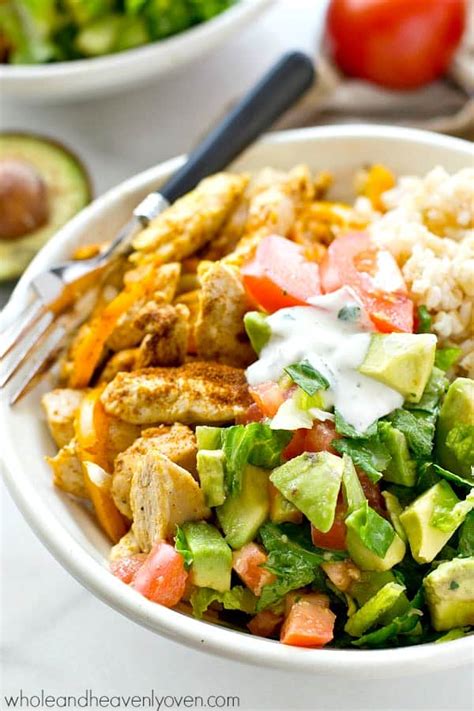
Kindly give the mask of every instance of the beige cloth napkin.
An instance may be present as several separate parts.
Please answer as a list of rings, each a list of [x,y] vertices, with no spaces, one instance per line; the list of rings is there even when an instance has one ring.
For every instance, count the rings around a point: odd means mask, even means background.
[[[474,140],[474,1],[471,0],[468,27],[455,59],[446,77],[416,91],[398,92],[385,90],[367,82],[344,77],[322,51],[316,62],[318,76],[314,85],[301,101],[285,115],[277,125],[278,129],[324,124],[360,122],[387,123],[429,129]]]

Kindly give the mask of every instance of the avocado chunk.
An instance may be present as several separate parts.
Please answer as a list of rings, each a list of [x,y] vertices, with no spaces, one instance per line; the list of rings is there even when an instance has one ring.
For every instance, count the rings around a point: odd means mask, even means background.
[[[244,326],[254,351],[259,355],[261,351],[270,339],[271,335],[271,329],[268,323],[266,315],[257,311],[246,312],[244,319]]]
[[[352,636],[357,637],[361,636],[369,629],[377,624],[391,609],[398,601],[405,591],[405,587],[395,582],[390,582],[385,585],[358,610],[349,618],[344,628],[346,632]]]
[[[91,193],[88,176],[77,158],[68,150],[58,144],[36,136],[3,132],[0,136],[0,280],[12,279],[20,275],[32,258],[51,236],[90,201]]]
[[[334,522],[336,504],[341,484],[343,471],[343,462],[342,458],[325,451],[316,453],[305,453],[291,460],[274,470],[270,476],[270,480],[283,496],[297,507],[319,531],[325,533],[330,529]]]
[[[223,450],[208,450],[200,449],[197,454],[197,469],[200,481],[200,485],[205,497],[207,507],[213,507],[218,506],[223,504],[225,500],[224,475],[225,475],[225,456]]]
[[[429,609],[433,627],[438,631],[443,631],[467,625],[474,625],[474,557],[468,558],[457,558],[440,564],[435,570],[425,577],[423,583],[426,601]]]
[[[461,502],[447,482],[442,480],[423,493],[408,506],[399,517],[401,523],[407,535],[412,554],[415,561],[421,564],[431,562],[448,541],[467,515],[472,506],[469,501]]]
[[[411,459],[405,435],[386,421],[379,424],[379,432],[382,443],[386,448],[391,458],[387,466],[384,470],[382,476],[387,481],[409,487],[415,486],[416,480],[416,463]]]
[[[206,426],[197,426],[195,431],[198,450],[216,450],[221,449],[222,445],[222,436],[221,438],[222,427]]]
[[[406,544],[408,541],[405,531],[400,521],[400,515],[403,513],[403,509],[398,498],[392,493],[388,491],[383,491],[382,495],[385,501],[387,510],[392,524],[396,532]]]
[[[301,523],[303,518],[301,511],[283,496],[274,485],[270,483],[270,520],[274,523],[278,524],[286,522]]]
[[[474,464],[474,380],[466,378],[458,378],[450,385],[441,408],[437,424],[436,439],[436,454],[442,467],[459,475],[466,477],[474,482],[474,477],[472,471]],[[464,438],[464,446],[459,440]]]
[[[416,403],[420,400],[433,368],[437,341],[436,336],[432,334],[421,334],[394,333],[390,334],[376,334],[372,335],[369,349],[359,370],[363,374],[373,378],[401,393],[408,402]]]
[[[209,588],[222,592],[230,590],[231,582],[232,558],[232,552],[220,533],[214,526],[206,522],[188,522],[181,526],[193,561],[191,568],[190,578],[192,583],[198,587]]]
[[[225,535],[227,543],[234,549],[240,549],[247,543],[253,540],[258,530],[268,517],[270,508],[268,485],[268,471],[252,465],[247,465],[242,473],[240,490],[228,496],[223,504],[215,509],[219,523]]]
[[[351,558],[361,570],[372,571],[385,571],[389,570],[400,562],[404,557],[406,550],[405,544],[398,534],[395,533],[393,540],[384,556],[379,556],[364,545],[360,538],[357,531],[349,525],[347,529],[346,540],[347,549]]]

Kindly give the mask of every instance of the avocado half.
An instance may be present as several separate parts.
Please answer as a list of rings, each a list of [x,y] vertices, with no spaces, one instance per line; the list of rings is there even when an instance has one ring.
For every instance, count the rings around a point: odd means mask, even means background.
[[[90,201],[92,196],[90,182],[87,172],[78,158],[65,147],[49,139],[34,135],[0,132],[0,196],[2,192],[2,166],[16,164],[31,169],[43,186],[42,194],[46,204],[41,225],[31,230],[5,239],[0,237],[0,281],[14,279],[20,275],[37,252],[58,230]]]

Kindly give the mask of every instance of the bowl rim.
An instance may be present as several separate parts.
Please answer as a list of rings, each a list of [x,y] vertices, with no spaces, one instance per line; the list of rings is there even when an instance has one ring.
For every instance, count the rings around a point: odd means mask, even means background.
[[[101,56],[41,64],[0,64],[0,80],[19,81],[37,79],[45,80],[68,77],[72,79],[85,71],[99,74],[104,70],[114,68],[117,72],[124,69],[135,60],[145,63],[153,59],[161,49],[165,52],[172,52],[176,50],[189,39],[197,41],[210,32],[214,34],[219,34],[227,29],[239,20],[270,3],[275,0],[240,0],[217,15],[168,37],[152,41],[134,48]]]
[[[18,451],[13,442],[5,438],[2,456],[6,484],[16,504],[35,533],[52,554],[75,578],[100,599],[133,621],[176,642],[217,655],[249,664],[295,671],[365,677],[414,674],[424,671],[461,666],[473,659],[474,637],[470,636],[439,645],[431,643],[395,649],[371,650],[343,650],[335,649],[315,650],[295,648],[201,621],[150,602],[112,576],[106,567],[84,550],[71,533],[66,530],[41,499],[33,484],[24,473]],[[112,204],[153,180],[157,183],[174,170],[186,159],[180,156],[127,179],[94,201],[61,229],[38,254],[25,272],[13,293],[4,313],[16,310],[24,298],[29,277],[52,262],[58,246],[79,235],[90,219]],[[373,125],[348,124],[343,126],[319,127],[274,133],[260,139],[266,145],[340,137],[351,138],[402,139],[430,146],[441,145],[474,160],[474,146],[460,139],[443,136],[420,130]],[[8,417],[8,405],[3,397],[0,412],[0,422]]]

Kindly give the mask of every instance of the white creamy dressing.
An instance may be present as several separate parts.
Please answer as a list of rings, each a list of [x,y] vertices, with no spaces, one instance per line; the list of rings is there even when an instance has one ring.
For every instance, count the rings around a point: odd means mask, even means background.
[[[253,386],[270,381],[277,382],[282,376],[286,366],[306,360],[329,381],[330,386],[323,394],[326,407],[334,406],[349,424],[362,433],[375,421],[403,405],[403,396],[388,386],[358,372],[358,368],[364,360],[368,350],[372,333],[370,323],[364,316],[354,322],[338,318],[338,314],[344,306],[361,306],[351,288],[345,287],[333,293],[312,298],[310,306],[299,306],[282,309],[267,318],[272,334],[269,341],[261,351],[259,359],[246,370],[248,385]]]

